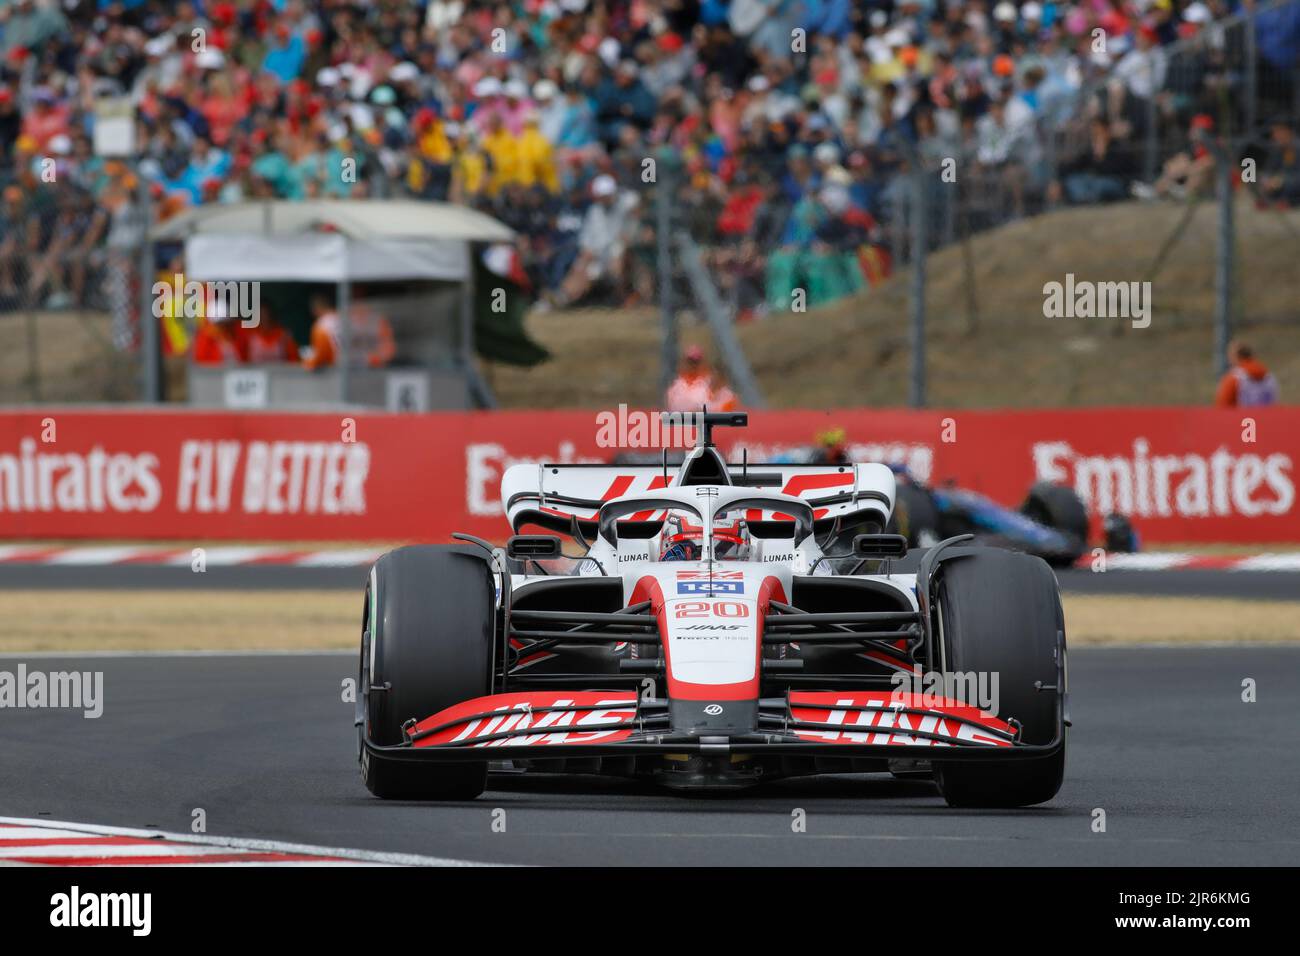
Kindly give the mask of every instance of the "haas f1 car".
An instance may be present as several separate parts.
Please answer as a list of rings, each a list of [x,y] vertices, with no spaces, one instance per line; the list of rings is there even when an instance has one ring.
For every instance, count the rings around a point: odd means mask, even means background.
[[[386,553],[371,569],[365,596],[357,718],[362,779],[372,794],[389,799],[468,799],[483,793],[490,770],[614,774],[649,779],[681,790],[738,788],[800,774],[892,772],[900,776],[930,774],[949,805],[1009,807],[1039,804],[1056,795],[1063,778],[1067,725],[1066,648],[1062,607],[1054,574],[1041,558],[952,537],[909,555],[905,538],[884,532],[895,504],[895,476],[884,464],[764,465],[726,463],[710,439],[713,427],[748,423],[744,413],[697,415],[697,442],[679,467],[519,464],[503,474],[502,500],[514,534],[503,548],[464,534],[451,544],[405,547]],[[557,534],[519,533],[526,527],[565,534],[583,553],[567,557]]]

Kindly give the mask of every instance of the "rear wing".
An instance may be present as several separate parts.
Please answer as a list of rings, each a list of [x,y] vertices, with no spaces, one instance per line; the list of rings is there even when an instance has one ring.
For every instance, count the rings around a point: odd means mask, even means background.
[[[530,525],[571,534],[576,519],[580,533],[589,538],[595,535],[597,512],[604,502],[629,494],[641,494],[670,486],[677,474],[658,465],[585,465],[544,463],[515,465],[508,468],[502,478],[501,499],[514,531]],[[820,531],[839,518],[846,526],[875,518],[884,527],[892,512],[895,495],[895,474],[885,465],[873,463],[849,465],[750,464],[746,466],[728,466],[732,484],[787,494],[804,499],[814,508],[814,518]]]

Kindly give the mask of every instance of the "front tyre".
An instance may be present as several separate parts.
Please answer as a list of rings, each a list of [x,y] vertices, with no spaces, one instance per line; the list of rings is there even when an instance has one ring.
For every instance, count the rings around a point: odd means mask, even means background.
[[[1058,670],[1057,654],[1065,654],[1063,614],[1055,575],[1042,559],[1021,553],[979,548],[943,563],[939,573],[938,612],[947,672],[998,674],[999,716],[1016,718],[1022,724],[1022,741],[1037,745],[1049,744],[1057,734],[1059,695],[1063,694],[1064,661]],[[1065,761],[1065,744],[1049,757],[1001,761],[935,762],[935,778],[943,797],[953,807],[1023,807],[1051,800],[1062,784]]]
[[[392,745],[403,741],[402,725],[409,719],[423,720],[449,706],[490,693],[495,599],[494,579],[485,557],[470,546],[428,545],[401,548],[384,554],[373,566],[366,593],[366,609],[360,661],[363,730],[375,744]],[[471,799],[480,795],[486,786],[487,762],[441,763],[403,761],[368,753],[361,747],[361,774],[366,787],[379,798],[408,800]]]

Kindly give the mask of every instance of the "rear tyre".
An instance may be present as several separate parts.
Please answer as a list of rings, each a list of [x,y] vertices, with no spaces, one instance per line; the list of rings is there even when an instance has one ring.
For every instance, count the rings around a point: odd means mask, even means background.
[[[1089,518],[1085,504],[1072,488],[1044,481],[1034,484],[1021,507],[1022,513],[1033,520],[1063,533],[1073,539],[1074,545],[1072,552],[1061,556],[1061,564],[1070,564],[1086,551],[1089,534]]]
[[[1022,740],[1028,744],[1050,744],[1057,731],[1058,697],[1065,689],[1038,690],[1034,684],[1058,685],[1057,653],[1064,654],[1064,622],[1057,583],[1051,570],[1042,559],[1021,553],[979,548],[941,565],[938,604],[947,671],[998,674],[999,716],[1016,718],[1022,725]],[[934,762],[936,783],[949,805],[956,807],[1020,807],[1046,802],[1058,792],[1064,777],[1065,745],[1050,757],[1004,761]],[[1062,634],[1058,652],[1057,630]]]
[[[411,719],[422,720],[450,706],[489,693],[494,622],[495,585],[486,559],[473,548],[452,545],[404,547],[384,554],[374,566],[368,585],[360,671],[364,726],[375,744],[391,745],[403,742],[402,724]],[[404,761],[369,754],[361,747],[361,774],[366,787],[379,798],[404,800],[473,799],[486,787],[487,762],[428,763]]]

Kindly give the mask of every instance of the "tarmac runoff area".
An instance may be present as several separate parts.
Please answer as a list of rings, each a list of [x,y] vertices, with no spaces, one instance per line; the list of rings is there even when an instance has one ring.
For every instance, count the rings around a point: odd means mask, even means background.
[[[1064,785],[1058,795],[1041,806],[1019,810],[952,810],[930,782],[877,775],[825,775],[777,781],[727,797],[673,794],[647,783],[580,775],[497,774],[478,800],[443,803],[381,801],[367,794],[358,775],[353,706],[340,698],[340,682],[356,673],[356,653],[98,657],[61,656],[57,661],[0,655],[0,671],[28,667],[104,672],[103,716],[86,720],[78,709],[3,710],[6,785],[0,789],[0,823],[87,830],[86,823],[108,827],[148,846],[94,847],[83,832],[64,838],[76,848],[7,848],[0,830],[0,864],[34,856],[118,854],[117,862],[215,854],[245,864],[276,854],[342,857],[380,862],[704,866],[732,865],[999,866],[1295,865],[1300,846],[1294,794],[1300,763],[1300,647],[1074,648],[1070,658],[1071,729]],[[191,828],[193,809],[203,808],[212,846],[175,846]],[[1242,700],[1245,679],[1257,684],[1256,702]],[[802,809],[807,828],[793,833],[790,819]],[[1096,830],[1097,810],[1105,811],[1105,830]]]

